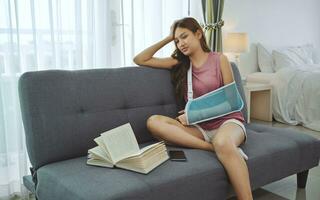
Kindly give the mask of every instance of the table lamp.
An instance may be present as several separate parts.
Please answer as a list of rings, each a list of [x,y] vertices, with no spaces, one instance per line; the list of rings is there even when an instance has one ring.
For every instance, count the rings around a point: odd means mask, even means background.
[[[229,34],[228,32],[224,40],[224,51],[227,52],[233,53],[235,56],[235,60],[238,67],[239,67],[239,58],[241,53],[248,51],[248,38],[247,33],[234,32],[230,32]]]

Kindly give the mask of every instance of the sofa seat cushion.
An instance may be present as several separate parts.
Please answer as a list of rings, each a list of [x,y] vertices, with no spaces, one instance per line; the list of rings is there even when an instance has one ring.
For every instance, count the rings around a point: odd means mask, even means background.
[[[38,169],[38,181],[37,194],[40,199],[128,199],[187,199],[225,199],[232,190],[224,169],[214,153],[196,149],[179,148],[168,146],[168,149],[184,149],[188,162],[181,162],[167,161],[151,172],[147,175],[137,173],[120,169],[111,169],[86,165],[86,157],[82,157],[49,164]],[[302,133],[296,132],[291,129],[277,128],[267,126],[247,124],[248,141],[240,147],[249,156],[248,165],[252,187],[255,189],[264,185],[296,173],[300,172],[318,165],[320,150],[320,141]]]
[[[97,200],[116,199],[186,199],[186,195],[190,199],[214,199],[212,195],[218,199],[225,199],[227,191],[228,180],[225,172],[214,153],[204,151],[195,149],[184,149],[188,162],[177,162],[168,160],[147,175],[116,168],[111,169],[107,168],[86,165],[86,157],[82,157],[54,163],[39,168],[38,172],[38,179],[37,194],[39,198],[48,200],[53,199],[68,199],[72,200],[77,199],[93,199]],[[213,195],[212,191],[215,191]]]
[[[251,123],[246,125],[248,136],[248,140],[246,144],[242,145],[242,149],[248,155],[249,159],[247,162],[250,174],[250,177],[254,177],[251,181],[251,186],[255,189],[264,185],[280,179],[309,169],[318,165],[320,153],[320,140],[314,138],[301,132],[294,130],[291,128],[278,128],[259,124]]]

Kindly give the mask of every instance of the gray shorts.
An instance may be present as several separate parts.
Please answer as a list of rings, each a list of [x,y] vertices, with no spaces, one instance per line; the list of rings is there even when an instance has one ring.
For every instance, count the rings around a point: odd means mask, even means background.
[[[210,142],[211,142],[215,135],[216,135],[219,128],[210,130],[206,130],[202,129],[199,125],[195,124],[193,126],[197,127],[201,132],[202,133],[205,140],[205,141]],[[226,121],[222,123],[220,127],[221,127],[226,124],[229,123],[234,123],[238,125],[242,128],[244,132],[245,138],[243,144],[247,139],[247,135],[246,130],[244,125],[241,121],[234,119],[230,119],[226,120]]]

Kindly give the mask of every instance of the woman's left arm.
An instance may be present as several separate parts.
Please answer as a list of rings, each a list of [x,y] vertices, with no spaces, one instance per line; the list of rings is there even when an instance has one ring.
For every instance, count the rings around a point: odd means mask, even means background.
[[[223,81],[224,85],[226,85],[233,82],[234,81],[232,69],[229,60],[228,62],[228,58],[225,55],[221,54],[220,57],[220,65]]]
[[[230,63],[225,55],[221,54],[220,57],[220,64],[222,76],[224,84],[225,85],[233,82],[234,80],[232,70]],[[178,120],[181,124],[186,125],[187,125],[186,120],[186,115],[185,113],[181,115],[177,117],[176,116],[176,120]]]

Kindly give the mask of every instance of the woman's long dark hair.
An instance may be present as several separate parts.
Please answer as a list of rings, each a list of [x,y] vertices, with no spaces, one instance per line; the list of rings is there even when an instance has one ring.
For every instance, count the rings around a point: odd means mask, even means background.
[[[176,44],[175,43],[176,48],[174,52],[172,53],[171,57],[172,57],[178,60],[178,64],[173,67],[171,71],[171,79],[172,83],[174,86],[175,90],[175,94],[177,101],[183,101],[185,92],[185,87],[187,74],[188,68],[189,70],[190,62],[189,57],[185,55],[178,49]],[[199,24],[194,18],[188,17],[179,20],[175,22],[173,29],[173,37],[175,32],[178,27],[188,29],[194,33],[198,30],[202,33],[202,36],[200,40],[200,43],[203,51],[208,52],[210,52],[210,49],[207,44],[205,38],[202,28]]]

